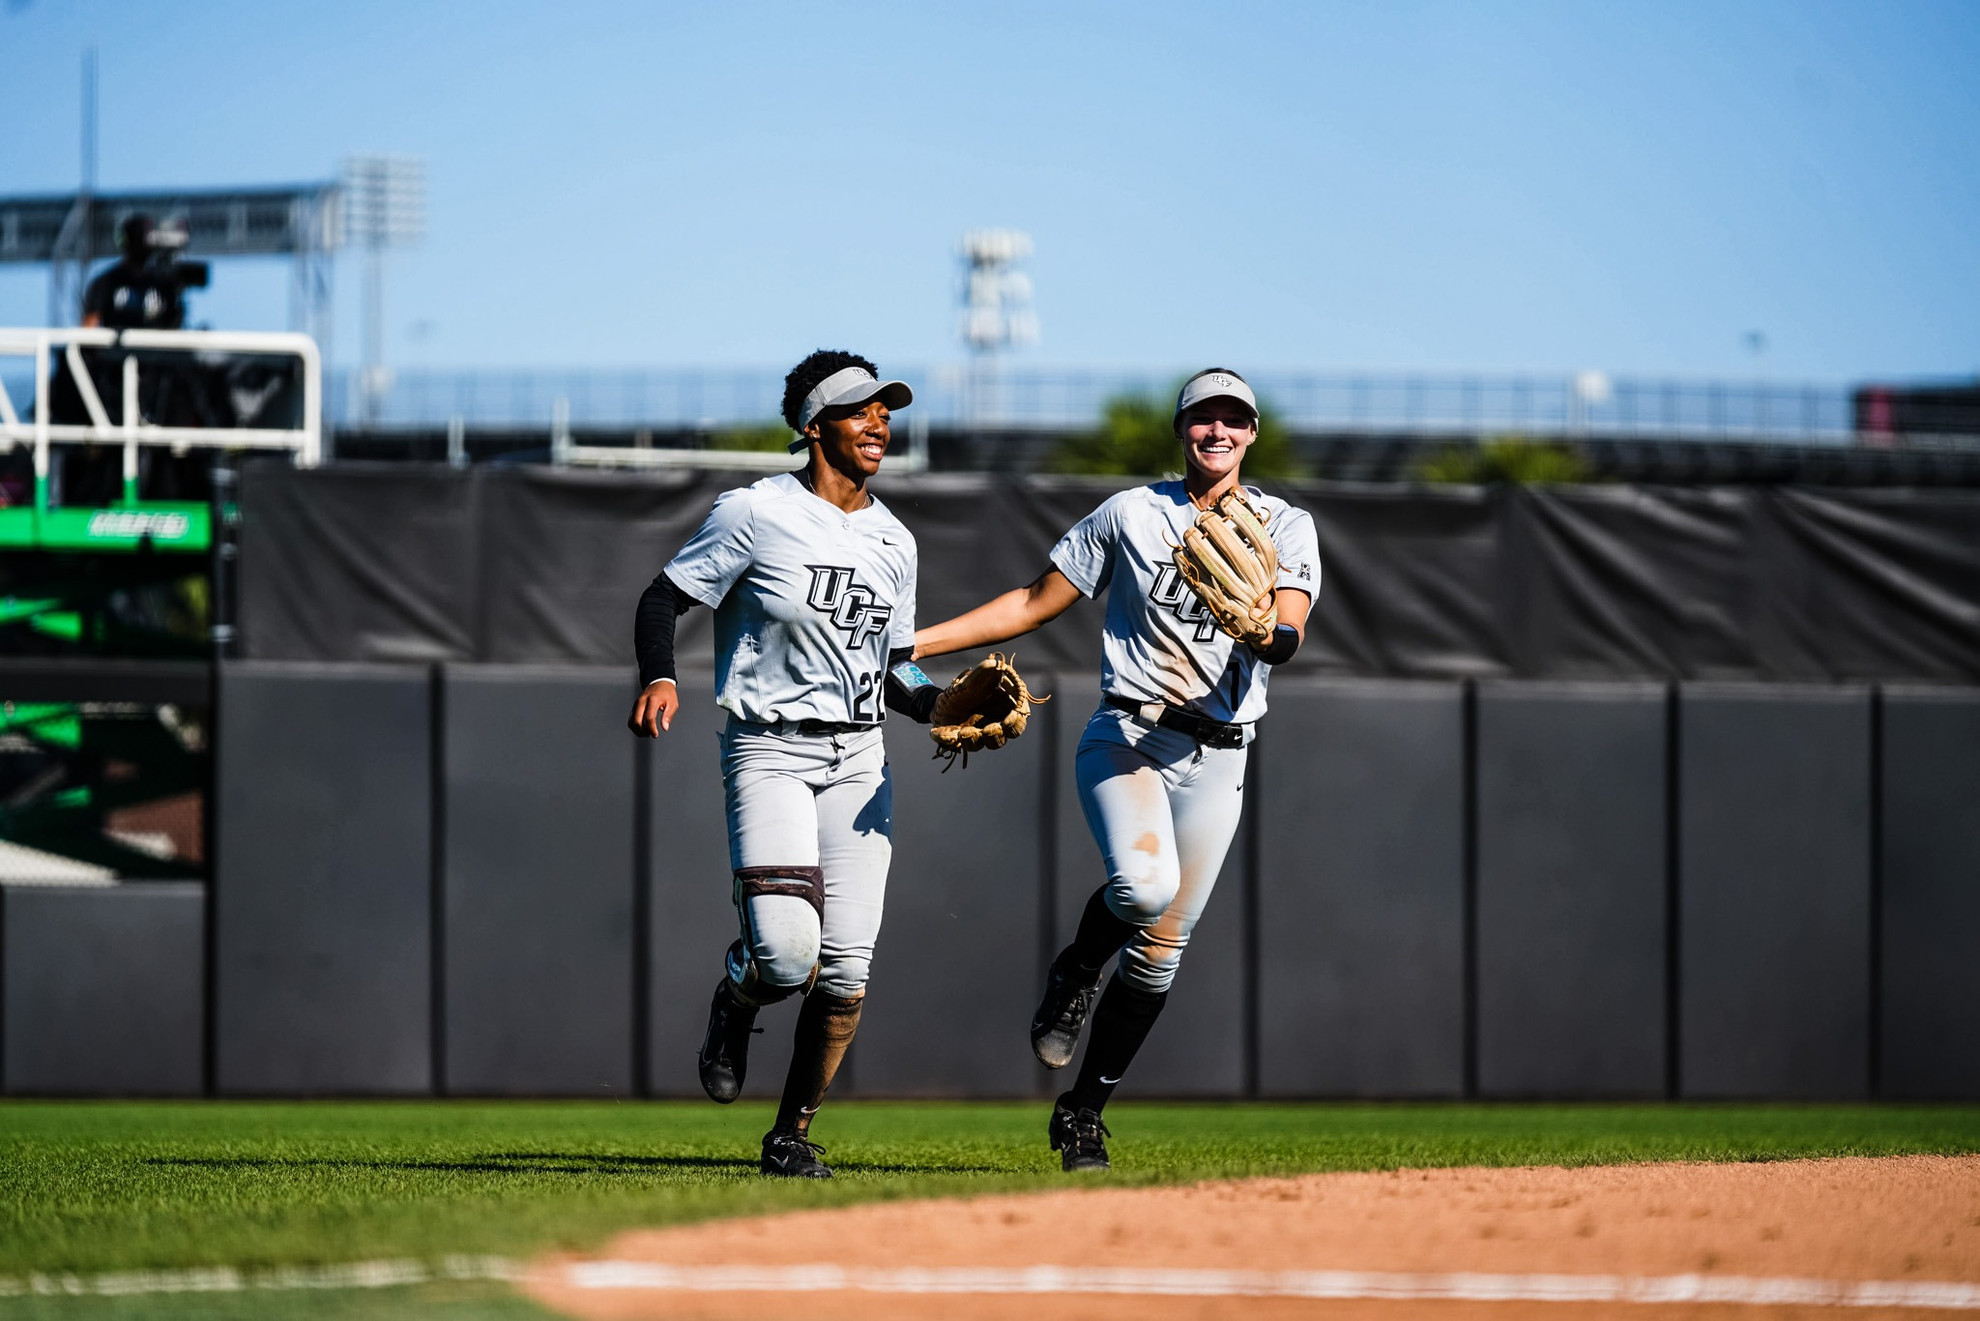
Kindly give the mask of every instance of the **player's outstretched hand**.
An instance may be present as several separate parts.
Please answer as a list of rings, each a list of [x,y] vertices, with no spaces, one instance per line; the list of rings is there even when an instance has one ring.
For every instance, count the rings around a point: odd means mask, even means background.
[[[677,686],[673,680],[662,679],[649,684],[639,695],[628,721],[629,728],[639,737],[656,737],[660,732],[670,729],[672,719],[680,704]]]

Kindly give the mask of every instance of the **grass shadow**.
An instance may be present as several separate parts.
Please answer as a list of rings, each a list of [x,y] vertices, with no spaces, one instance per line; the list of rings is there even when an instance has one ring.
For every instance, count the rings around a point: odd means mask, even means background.
[[[650,1173],[670,1169],[756,1169],[757,1161],[745,1158],[678,1155],[587,1155],[580,1153],[492,1153],[479,1160],[380,1159],[342,1159],[315,1157],[149,1157],[143,1163],[151,1165],[216,1169],[250,1169],[345,1168],[464,1173],[556,1173],[589,1175]]]
[[[527,1152],[496,1152],[474,1160],[414,1159],[341,1159],[322,1157],[145,1157],[144,1165],[218,1170],[280,1169],[374,1169],[407,1172],[512,1174],[627,1175],[659,1173],[668,1170],[757,1170],[759,1161],[747,1158],[687,1155],[589,1155],[581,1153]],[[846,1173],[902,1176],[1004,1174],[1012,1171],[995,1165],[953,1162],[878,1162],[847,1160],[834,1165]]]

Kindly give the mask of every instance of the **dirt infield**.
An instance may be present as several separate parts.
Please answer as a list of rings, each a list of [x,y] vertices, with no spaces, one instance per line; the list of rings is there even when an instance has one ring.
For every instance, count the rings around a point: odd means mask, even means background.
[[[1644,1164],[1590,1168],[1451,1169],[1321,1175],[1148,1189],[1076,1188],[1026,1196],[879,1204],[622,1234],[589,1269],[565,1259],[540,1265],[529,1292],[564,1313],[585,1318],[941,1318],[945,1321],[1030,1321],[1066,1317],[1157,1319],[1234,1316],[1373,1318],[1627,1315],[1631,1317],[1916,1315],[1980,1311],[1980,1289],[1932,1290],[1931,1281],[1980,1285],[1980,1157],[1908,1157],[1735,1164]],[[1608,1280],[1575,1302],[1532,1301],[1562,1286],[1533,1283],[1534,1276]],[[1894,1281],[1901,1289],[1847,1299],[1818,1297],[1820,1282]],[[818,1263],[852,1272],[812,1289],[783,1269]],[[728,1292],[708,1267],[747,1267]],[[1014,1269],[1068,1267],[1063,1283]],[[987,1268],[980,1293],[953,1268]],[[1287,1288],[1332,1290],[1329,1296],[1268,1296]],[[1169,1292],[1122,1294],[1112,1288],[1163,1287]]]

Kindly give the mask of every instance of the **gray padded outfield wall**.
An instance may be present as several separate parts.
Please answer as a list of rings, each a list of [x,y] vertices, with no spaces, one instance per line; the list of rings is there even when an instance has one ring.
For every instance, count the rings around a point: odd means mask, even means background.
[[[1904,1099],[1980,1099],[1980,691],[1894,688],[1882,697],[1881,954],[1881,1062],[1879,1095]]]
[[[222,665],[216,754],[217,844],[214,865],[214,1047],[217,1088],[224,1094],[425,1093],[433,1088],[431,1035],[432,679],[425,667],[292,665],[245,662]]]
[[[443,963],[443,1086],[451,1094],[626,1096],[633,1088],[634,740],[624,724],[637,685],[631,670],[482,666],[443,669],[444,824]]]
[[[177,1096],[199,1095],[204,1086],[204,886],[196,882],[141,882],[97,887],[0,887],[4,1019],[0,1024],[4,1053],[0,1076],[9,1094]]]
[[[1679,732],[1680,1093],[1687,1097],[1854,1099],[1870,1094],[1871,796],[1871,699],[1868,690],[1688,684],[1681,689]]]
[[[1460,685],[1377,681],[1288,682],[1274,679],[1270,708],[1252,765],[1258,826],[1258,1075],[1262,1094],[1282,1096],[1456,1096],[1464,1087],[1464,976],[1463,697]]]
[[[1476,732],[1477,1083],[1484,1096],[1661,1096],[1666,1083],[1666,689],[1661,685],[1492,683],[1479,686]]]
[[[1980,690],[1684,685],[1670,724],[1659,686],[1479,683],[1467,814],[1466,690],[1458,683],[1281,678],[1250,769],[1255,848],[1234,853],[1130,1094],[1317,1096],[1448,1096],[1467,1087],[1467,1015],[1480,1094],[1591,1097],[1656,1093],[1661,1050],[1684,1097],[1979,1098],[1980,908],[1971,879],[1980,872]],[[0,899],[0,1066],[12,1093],[181,1094],[199,1089],[202,1046],[225,1095],[427,1094],[433,1090],[698,1095],[691,1061],[733,921],[708,673],[689,670],[677,729],[659,742],[635,742],[622,728],[631,682],[622,669],[455,669],[296,665],[242,662],[221,670],[209,1003],[201,1001],[202,897],[197,884],[146,882],[89,890],[8,890]],[[1092,673],[1037,672],[1049,702],[1032,737],[943,776],[923,730],[897,721],[888,729],[897,794],[895,862],[868,1018],[839,1094],[1043,1096],[1063,1081],[1034,1065],[1023,1036],[1042,968],[1099,878],[1098,859],[1077,811],[1070,754],[1098,689]],[[793,1009],[766,1013],[748,1091],[767,1098],[782,1082]],[[1663,1039],[1660,999],[1681,1030]]]

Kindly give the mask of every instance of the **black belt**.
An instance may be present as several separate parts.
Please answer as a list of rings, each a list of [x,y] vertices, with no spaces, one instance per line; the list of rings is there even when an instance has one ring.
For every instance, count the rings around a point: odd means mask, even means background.
[[[838,722],[813,719],[788,720],[771,722],[754,722],[732,716],[732,722],[753,729],[785,736],[797,735],[810,736],[835,736],[855,734],[882,728],[879,722],[868,723]]]
[[[1239,724],[1219,722],[1164,703],[1139,703],[1127,698],[1107,694],[1104,699],[1108,705],[1129,713],[1142,723],[1172,729],[1185,734],[1208,747],[1223,749],[1235,749],[1244,747],[1244,727]],[[1150,709],[1159,709],[1157,714],[1151,717]]]
[[[781,731],[790,731],[809,736],[833,736],[859,733],[880,728],[880,723],[837,722],[812,719],[781,722],[772,727]]]

